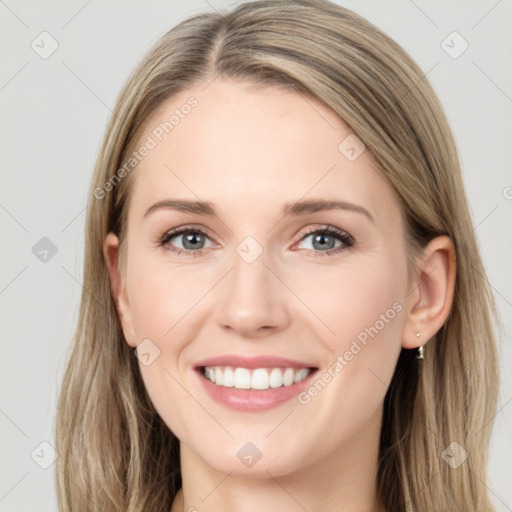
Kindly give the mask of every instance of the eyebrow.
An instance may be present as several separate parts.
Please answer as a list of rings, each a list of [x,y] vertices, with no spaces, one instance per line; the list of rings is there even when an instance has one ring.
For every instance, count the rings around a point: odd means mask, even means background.
[[[368,210],[361,206],[356,204],[344,201],[320,199],[311,199],[294,202],[285,203],[282,211],[283,215],[301,216],[322,211],[340,209],[360,213],[367,217],[370,221],[375,222],[374,218]],[[203,216],[217,216],[213,203],[206,201],[200,201],[180,199],[166,199],[157,202],[148,208],[144,214],[144,218],[153,212],[160,209],[170,209],[185,213],[195,214]]]

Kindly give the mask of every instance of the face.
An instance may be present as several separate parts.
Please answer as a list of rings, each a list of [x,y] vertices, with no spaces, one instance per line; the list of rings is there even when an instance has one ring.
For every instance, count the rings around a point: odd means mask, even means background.
[[[148,393],[163,420],[186,447],[209,466],[223,472],[256,475],[284,475],[329,457],[339,457],[350,447],[378,437],[383,400],[400,351],[409,287],[401,211],[392,190],[376,169],[368,151],[363,151],[358,141],[336,115],[320,103],[279,87],[259,87],[217,79],[205,89],[189,89],[168,100],[148,123],[138,148],[151,139],[156,143],[133,171],[126,243],[126,264],[117,302],[127,343],[138,348],[139,364]],[[214,383],[206,379],[204,367],[209,366]],[[172,130],[165,124],[174,115]]]

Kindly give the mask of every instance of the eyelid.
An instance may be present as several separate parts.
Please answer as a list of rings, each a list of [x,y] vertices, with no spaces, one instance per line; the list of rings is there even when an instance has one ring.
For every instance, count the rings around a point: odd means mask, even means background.
[[[326,225],[316,225],[301,231],[297,236],[298,240],[292,245],[292,250],[297,251],[301,249],[293,249],[294,246],[301,243],[304,243],[304,239],[316,234],[322,234],[333,237],[339,242],[339,245],[330,249],[323,251],[304,248],[305,253],[313,257],[331,256],[338,255],[345,251],[345,250],[354,248],[357,242],[355,238],[349,233],[343,229],[328,224]]]
[[[215,237],[211,236],[208,229],[203,226],[200,226],[185,224],[168,230],[158,237],[156,241],[157,244],[166,245],[161,242],[166,238],[171,239],[182,235],[189,232],[196,232],[202,234],[210,240],[216,245],[219,245],[215,241]],[[183,250],[182,248],[178,250]]]
[[[321,232],[326,232],[330,234],[344,235],[348,238],[355,243],[355,239],[350,233],[343,229],[333,226],[329,224],[317,224],[310,227],[306,228],[302,230],[297,234],[296,241],[300,241],[306,236],[314,233]]]

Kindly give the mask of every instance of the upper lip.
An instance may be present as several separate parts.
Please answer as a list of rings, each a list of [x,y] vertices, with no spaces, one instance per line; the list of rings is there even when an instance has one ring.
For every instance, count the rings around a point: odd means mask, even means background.
[[[195,366],[196,368],[218,366],[226,366],[246,368],[250,369],[263,368],[285,367],[286,368],[317,368],[308,363],[295,360],[268,355],[255,356],[223,355],[199,361]]]

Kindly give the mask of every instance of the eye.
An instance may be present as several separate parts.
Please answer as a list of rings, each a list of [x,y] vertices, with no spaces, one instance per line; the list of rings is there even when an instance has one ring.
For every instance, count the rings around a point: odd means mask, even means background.
[[[309,249],[309,253],[315,257],[319,257],[331,255],[338,253],[345,249],[353,246],[355,242],[354,238],[346,232],[332,226],[327,226],[327,227],[310,231],[305,234],[303,234],[301,240],[305,240],[310,238],[312,249]],[[338,246],[335,242],[339,242]]]
[[[198,256],[204,253],[204,249],[214,246],[205,232],[200,229],[188,226],[184,226],[167,232],[157,240],[157,245],[165,247],[179,255],[183,253],[188,256]],[[306,248],[308,253],[315,257],[319,257],[338,253],[345,249],[353,246],[355,242],[354,238],[346,232],[332,226],[323,227],[325,228],[312,230],[301,234],[300,241],[304,240],[311,239],[312,249]],[[177,247],[177,242],[171,242],[176,239],[181,241]],[[205,245],[207,241],[210,241],[210,246]]]
[[[158,246],[165,246],[178,254],[184,253],[187,255],[197,256],[202,254],[205,247],[206,240],[209,240],[208,236],[200,229],[185,226],[165,233],[158,241]],[[182,247],[176,247],[175,244],[170,242],[175,239],[181,240]]]

